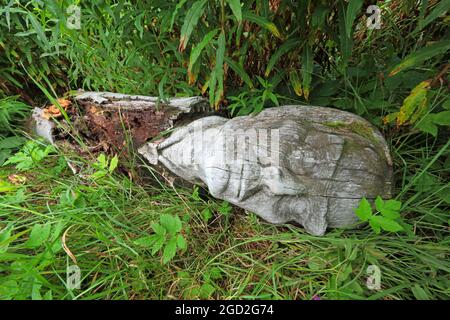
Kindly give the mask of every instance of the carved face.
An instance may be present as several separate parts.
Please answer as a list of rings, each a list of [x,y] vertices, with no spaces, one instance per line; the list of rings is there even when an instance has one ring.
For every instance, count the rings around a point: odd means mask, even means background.
[[[305,107],[281,107],[266,110],[254,117],[240,117],[229,120],[218,117],[208,117],[200,119],[178,130],[157,147],[158,160],[171,171],[189,181],[199,180],[206,184],[211,194],[254,212],[270,222],[277,223],[295,221],[305,226],[308,231],[314,234],[323,234],[327,226],[344,226],[355,222],[356,218],[352,210],[362,197],[373,198],[389,189],[391,169],[383,156],[385,141],[374,142],[349,130],[330,127],[323,124],[331,120],[346,120],[363,121],[358,117],[341,111],[323,108]],[[380,139],[378,135],[373,139]]]

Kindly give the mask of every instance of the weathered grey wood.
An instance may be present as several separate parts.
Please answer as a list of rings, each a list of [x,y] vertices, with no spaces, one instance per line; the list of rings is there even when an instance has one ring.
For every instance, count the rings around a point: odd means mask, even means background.
[[[189,97],[171,98],[165,101],[160,98],[156,97],[137,95],[130,95],[118,93],[104,92],[81,91],[73,97],[80,103],[89,103],[91,102],[105,109],[115,110],[119,109],[136,111],[137,110],[144,110],[158,108],[165,112],[172,109],[177,110],[176,114],[191,112],[195,111],[197,112],[210,110],[206,99],[199,97]]]
[[[189,114],[207,113],[210,109],[207,100],[201,97],[187,97],[162,100],[156,97],[105,92],[90,92],[80,91],[70,98],[82,109],[83,117],[77,117],[72,124],[77,134],[83,129],[86,135],[93,137],[97,140],[119,149],[123,146],[125,139],[124,126],[134,140],[134,145],[139,147],[147,140],[174,126],[174,124],[182,115]],[[35,132],[40,136],[53,143],[54,139],[53,133],[55,126],[54,122],[45,115],[44,109],[35,108],[32,116]]]
[[[255,213],[271,223],[298,222],[311,234],[323,235],[328,227],[348,227],[358,221],[354,211],[362,197],[373,199],[378,195],[388,198],[391,192],[392,162],[386,142],[378,130],[365,120],[351,113],[329,108],[305,106],[285,106],[266,110],[255,116],[238,117],[231,120],[215,116],[202,118],[180,128],[162,142],[146,144],[138,150],[152,165],[161,164],[175,174],[188,181],[206,185],[213,196],[230,202]],[[272,152],[265,154],[266,149]]]
[[[137,146],[142,145],[139,151],[154,167],[165,169],[188,182],[204,184],[212,195],[253,212],[272,223],[296,222],[302,224],[309,233],[322,236],[328,227],[348,227],[359,221],[353,211],[362,197],[373,199],[378,195],[388,199],[391,195],[392,163],[387,144],[380,132],[364,119],[353,114],[335,109],[309,106],[286,106],[264,110],[257,115],[228,119],[217,116],[208,116],[180,126],[180,119],[184,115],[210,110],[207,101],[201,97],[177,98],[161,101],[155,97],[125,95],[107,92],[80,92],[73,98],[84,110],[84,119],[74,119],[75,131],[80,126],[96,132],[95,137],[119,148],[122,144],[124,134],[122,120],[128,121],[128,130],[137,137]],[[42,109],[36,108],[33,113],[36,133],[55,144],[53,133],[55,125],[53,121],[45,118]],[[173,127],[176,120],[179,127],[167,137],[151,143],[144,141],[158,136],[163,131]],[[140,120],[140,124],[132,126],[136,119]]]

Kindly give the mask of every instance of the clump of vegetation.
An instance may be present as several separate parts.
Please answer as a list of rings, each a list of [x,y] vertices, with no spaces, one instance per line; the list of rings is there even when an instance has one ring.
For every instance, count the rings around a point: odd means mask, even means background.
[[[448,57],[448,1],[375,1],[381,11],[381,28],[369,29],[366,3],[360,0],[308,1],[215,0],[147,1],[114,0],[96,1],[42,1],[6,0],[0,6],[0,299],[215,299],[313,299],[444,299],[448,297],[448,236],[450,188]],[[228,204],[201,194],[201,190],[137,183],[139,176],[134,170],[135,159],[121,160],[121,154],[94,154],[80,144],[78,153],[54,147],[21,136],[22,122],[32,107],[54,102],[68,91],[80,89],[169,97],[199,95],[208,96],[211,105],[234,116],[248,114],[284,104],[309,104],[334,107],[359,114],[382,130],[391,146],[395,175],[395,199],[376,199],[374,208],[364,199],[355,211],[366,224],[355,230],[331,230],[323,237],[314,237],[293,226],[273,226]],[[71,289],[66,286],[66,269],[73,264],[81,268],[81,289]],[[367,273],[376,266],[381,272],[380,288],[367,287]],[[72,5],[79,6],[81,17],[79,28],[70,27],[76,11],[67,10]],[[366,135],[365,128],[355,127],[352,131]]]
[[[378,196],[375,201],[376,208],[380,214],[378,215],[374,215],[369,201],[365,198],[362,199],[359,206],[355,211],[356,215],[363,221],[368,221],[373,230],[378,234],[383,230],[391,232],[396,232],[404,230],[404,227],[397,221],[401,216],[400,214],[401,202],[394,200],[389,200],[385,201],[380,197]]]
[[[13,152],[24,143],[25,139],[17,134],[21,131],[17,129],[18,125],[23,124],[26,117],[29,116],[30,107],[26,104],[18,100],[18,96],[11,96],[0,99],[0,165],[2,165]]]

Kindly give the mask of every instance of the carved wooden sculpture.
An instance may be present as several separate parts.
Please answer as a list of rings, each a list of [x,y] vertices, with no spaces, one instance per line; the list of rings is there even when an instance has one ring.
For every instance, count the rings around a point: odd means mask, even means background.
[[[180,116],[199,111],[204,112],[207,106],[206,101],[199,97],[172,99],[159,105],[155,97],[133,96],[110,93],[82,92],[74,100],[84,108],[84,125],[110,139],[109,143],[120,148],[124,138],[122,121],[129,127],[141,154],[152,164],[167,169],[184,180],[205,185],[214,197],[225,200],[252,212],[273,223],[297,222],[313,235],[322,235],[328,227],[349,227],[359,220],[353,212],[362,197],[373,199],[378,195],[388,198],[391,192],[392,162],[386,142],[377,129],[360,117],[350,113],[330,108],[307,106],[284,106],[265,110],[254,116],[246,116],[229,119],[217,116],[208,116],[177,127],[170,135],[155,142],[143,143],[146,139],[156,138],[161,131],[171,128]],[[52,133],[54,124],[41,116],[43,111],[37,108],[33,116],[36,122],[36,131],[53,143]],[[146,122],[133,127],[136,121]],[[120,118],[113,112],[120,113]]]
[[[255,213],[271,223],[297,222],[304,226],[307,231],[315,235],[323,235],[327,227],[344,227],[352,225],[358,220],[353,211],[362,197],[372,199],[379,195],[389,198],[391,190],[392,164],[387,145],[383,137],[371,124],[354,114],[329,108],[305,106],[284,106],[265,110],[256,116],[237,117],[231,120],[215,116],[205,117],[180,128],[162,142],[146,144],[138,150],[153,164],[159,163],[177,175],[191,182],[205,184],[213,196],[225,200]]]

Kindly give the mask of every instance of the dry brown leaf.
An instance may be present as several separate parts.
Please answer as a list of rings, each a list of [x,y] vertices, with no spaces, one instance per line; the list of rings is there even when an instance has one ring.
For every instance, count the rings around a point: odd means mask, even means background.
[[[9,183],[10,182],[15,185],[19,185],[25,183],[27,181],[27,177],[22,175],[14,174],[12,174],[8,176]]]
[[[66,238],[68,231],[74,226],[70,226],[70,227],[66,229],[62,236],[62,243],[63,249],[68,255],[71,258],[75,265],[77,265],[77,261],[75,257],[66,244]]]

